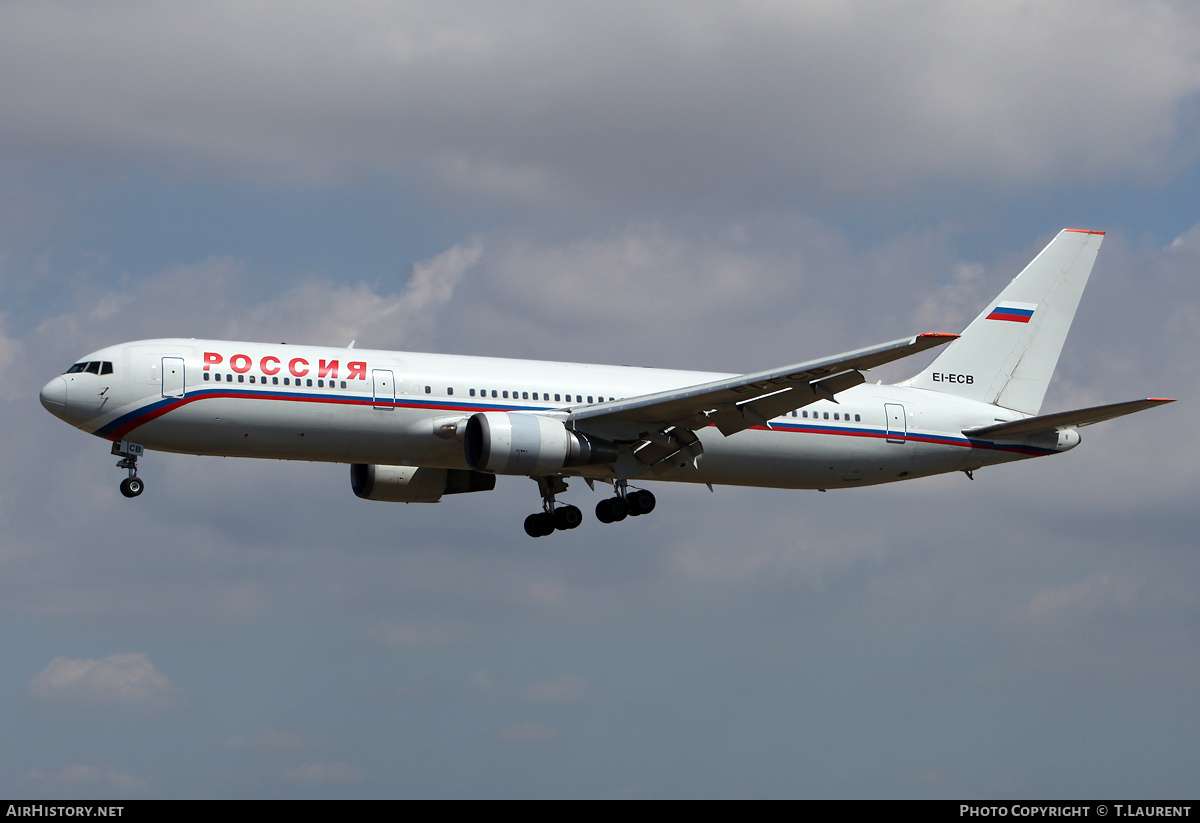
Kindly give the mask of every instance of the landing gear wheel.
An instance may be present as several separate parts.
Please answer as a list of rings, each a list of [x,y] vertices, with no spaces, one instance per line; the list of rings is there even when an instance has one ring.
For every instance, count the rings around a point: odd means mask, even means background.
[[[603,523],[611,523],[615,521],[612,513],[611,499],[603,499],[596,504],[595,513],[598,520]]]
[[[122,495],[128,498],[133,498],[138,496],[144,491],[144,483],[137,477],[128,477],[120,482],[120,490]]]
[[[650,513],[654,509],[656,502],[654,495],[650,492],[646,490],[637,490],[626,495],[626,501],[629,507],[629,514],[632,516],[638,516]]]
[[[544,512],[529,515],[526,519],[524,525],[525,530],[528,535],[535,538],[550,535],[555,529],[555,522],[553,516]]]
[[[579,526],[583,519],[582,512],[576,507],[572,505],[566,505],[555,509],[553,516],[555,529],[564,530],[568,530],[573,529]]]
[[[628,507],[625,501],[618,497],[601,500],[596,506],[596,516],[599,521],[603,523],[609,523],[618,522],[626,518],[628,514]]]

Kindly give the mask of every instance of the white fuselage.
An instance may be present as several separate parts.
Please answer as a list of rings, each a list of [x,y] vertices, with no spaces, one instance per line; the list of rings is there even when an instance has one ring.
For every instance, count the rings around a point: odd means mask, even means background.
[[[557,415],[592,404],[704,383],[732,375],[643,368],[304,346],[163,338],[124,344],[94,352],[82,362],[111,363],[109,374],[81,370],[55,378],[42,390],[42,403],[57,416],[106,440],[135,442],[149,449],[193,454],[457,469],[469,468],[454,426],[476,412],[527,412]],[[645,474],[639,479],[790,488],[833,488],[880,483],[984,466],[1066,450],[1053,442],[993,442],[964,437],[964,429],[1023,418],[1018,412],[961,397],[902,386],[860,385],[770,421],[726,437],[711,426],[698,430],[704,453],[691,465]],[[600,464],[560,472],[601,479],[612,478],[612,470]]]

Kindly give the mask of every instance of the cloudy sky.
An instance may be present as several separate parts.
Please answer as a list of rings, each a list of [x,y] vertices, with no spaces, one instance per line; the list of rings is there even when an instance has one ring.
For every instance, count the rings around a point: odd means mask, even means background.
[[[1195,797],[1200,791],[1200,566],[1195,402],[1200,398],[1200,14],[1187,2],[1032,2],[282,3],[13,2],[0,4],[0,405],[10,431],[0,503],[0,794],[11,797],[536,796]],[[147,494],[127,502],[106,443],[65,426],[38,406],[37,389],[87,351],[158,335],[301,342],[732,371],[759,370],[930,330],[956,331],[1064,226],[1108,232],[1044,410],[1167,395],[1181,402],[1085,430],[1083,446],[1067,455],[901,485],[824,493],[660,486],[654,515],[530,541],[520,524],[538,501],[530,480],[502,478],[495,492],[406,507],[356,500],[345,467],[150,454],[141,463]],[[566,496],[588,510],[599,497],[580,485]],[[871,378],[904,379],[920,364],[899,364]]]

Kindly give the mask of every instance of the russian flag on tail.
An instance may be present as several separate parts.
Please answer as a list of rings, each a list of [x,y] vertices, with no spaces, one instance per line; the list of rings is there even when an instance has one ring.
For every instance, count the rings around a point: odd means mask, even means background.
[[[1007,302],[996,306],[985,319],[1024,323],[1029,322],[1038,304],[1033,304],[1013,302]]]

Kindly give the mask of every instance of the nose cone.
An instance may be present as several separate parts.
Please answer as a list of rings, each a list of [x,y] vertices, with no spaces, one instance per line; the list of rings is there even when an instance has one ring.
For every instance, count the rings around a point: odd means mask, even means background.
[[[66,407],[67,399],[67,384],[65,379],[60,376],[53,379],[44,386],[40,393],[40,402],[46,409],[57,416],[62,417]]]

